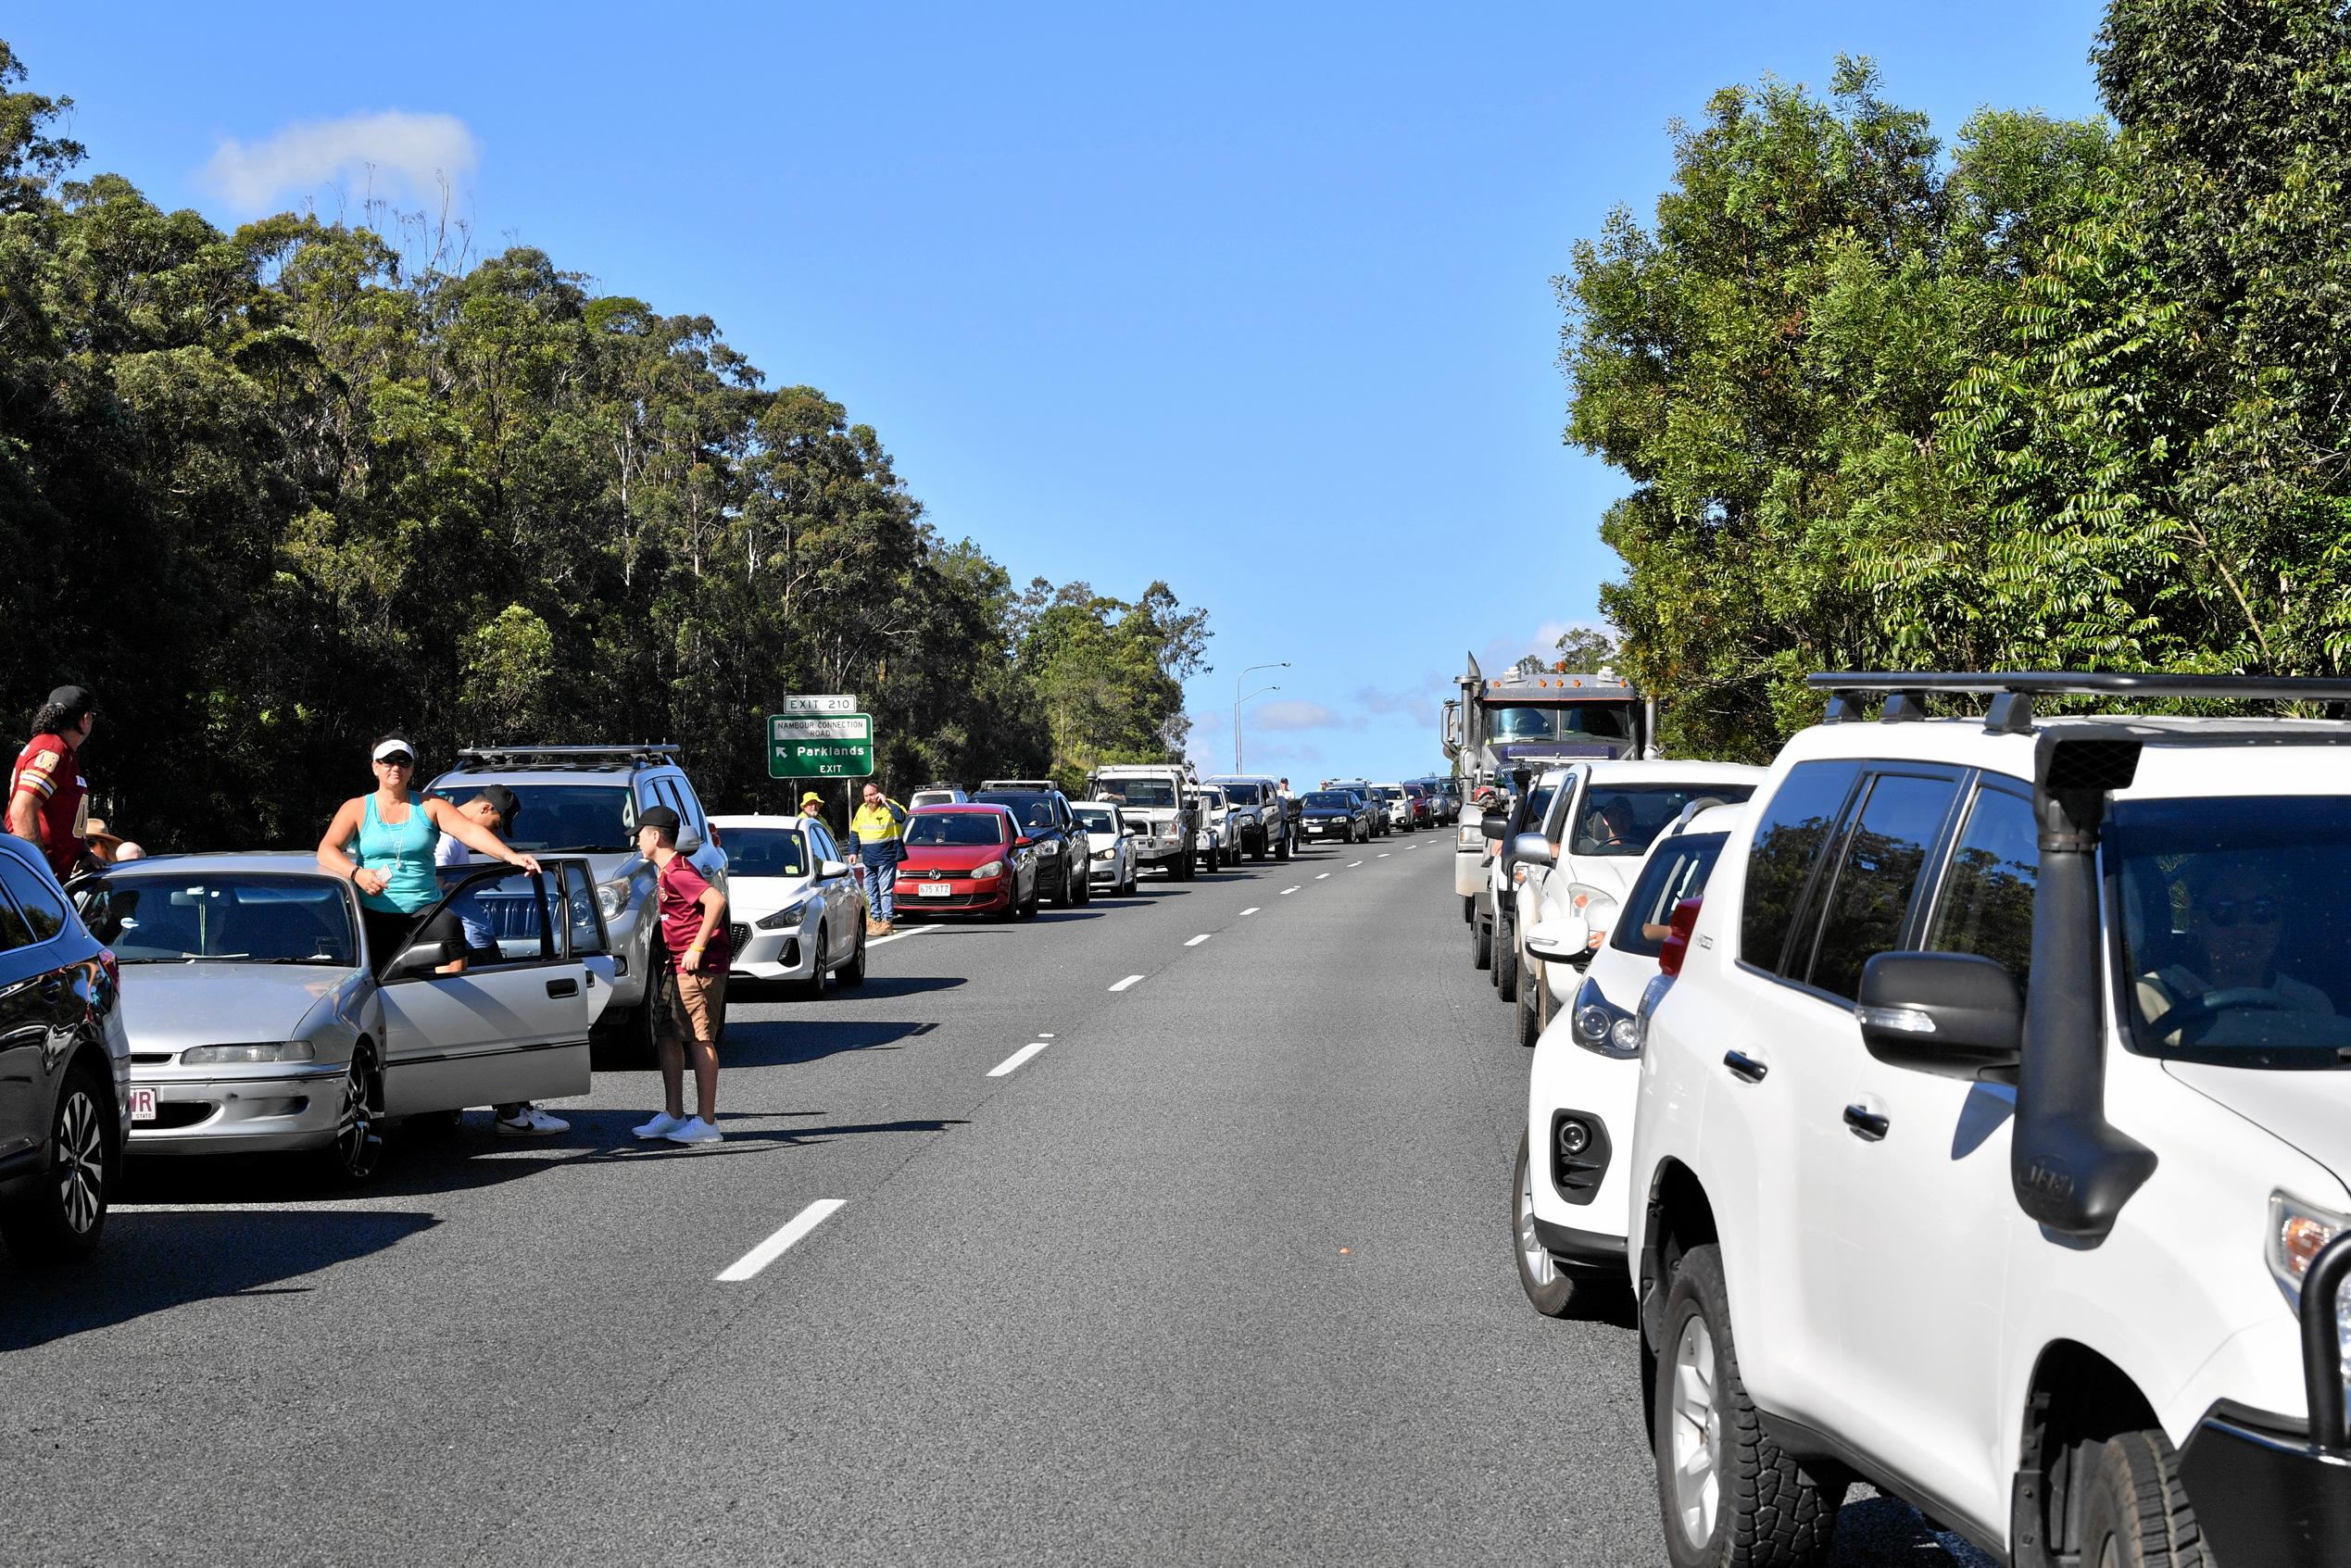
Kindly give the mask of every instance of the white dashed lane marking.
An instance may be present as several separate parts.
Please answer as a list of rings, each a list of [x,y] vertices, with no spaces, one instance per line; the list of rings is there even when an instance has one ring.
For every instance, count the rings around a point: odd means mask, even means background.
[[[1300,886],[1294,885],[1280,890],[1280,896],[1287,896],[1300,890]]]
[[[1130,974],[1108,988],[1112,993],[1122,992],[1139,983],[1145,977],[1141,974]]]
[[[1328,878],[1333,873],[1327,872],[1323,872],[1316,875],[1315,880],[1324,880]]]
[[[1355,869],[1362,866],[1365,863],[1360,860],[1355,862],[1351,862],[1346,869]]]
[[[1238,912],[1240,916],[1245,917],[1259,912],[1259,907],[1249,907]]]
[[[834,1212],[846,1205],[844,1199],[825,1198],[812,1201],[797,1216],[715,1277],[721,1282],[741,1282],[752,1279],[795,1244],[808,1235]]]
[[[1193,936],[1183,945],[1188,947],[1195,947],[1210,939],[1213,934],[1203,934]]]
[[[994,1068],[987,1075],[992,1078],[1006,1076],[1047,1047],[1048,1042],[1040,1040],[1025,1046]]]

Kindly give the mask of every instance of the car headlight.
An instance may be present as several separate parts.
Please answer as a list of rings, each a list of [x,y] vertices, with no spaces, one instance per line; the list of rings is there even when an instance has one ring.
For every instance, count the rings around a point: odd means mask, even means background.
[[[810,896],[802,896],[790,901],[776,910],[755,922],[758,929],[765,931],[780,930],[798,925],[804,918],[811,903]]]
[[[2269,1199],[2269,1223],[2265,1251],[2267,1264],[2290,1304],[2300,1312],[2303,1278],[2319,1253],[2351,1223],[2345,1216],[2307,1204],[2279,1190]],[[2351,1386],[2351,1281],[2337,1294],[2336,1315],[2345,1384]]]
[[[970,874],[972,880],[990,880],[1001,877],[1005,873],[1006,866],[1004,860],[999,859],[986,863],[974,869]]]
[[[1578,990],[1571,1009],[1573,1037],[1578,1046],[1613,1058],[1639,1055],[1641,1040],[1634,1015],[1609,1000],[1591,979],[1586,978]]]
[[[634,877],[626,873],[597,884],[597,897],[602,914],[608,922],[617,918],[630,904]]]
[[[311,1041],[292,1041],[211,1045],[191,1047],[182,1053],[180,1060],[184,1066],[310,1061],[315,1060],[315,1050]]]
[[[1482,824],[1465,823],[1456,830],[1456,848],[1461,851],[1474,851],[1481,849],[1484,844]]]
[[[1117,849],[1113,847],[1094,852],[1093,859],[1099,862],[1107,862],[1115,859]]]

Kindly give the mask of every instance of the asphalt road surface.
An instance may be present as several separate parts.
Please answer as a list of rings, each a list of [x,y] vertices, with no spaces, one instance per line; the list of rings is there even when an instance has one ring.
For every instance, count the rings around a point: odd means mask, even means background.
[[[866,987],[804,1001],[737,996],[723,1047],[723,1145],[696,1150],[635,1143],[627,1130],[659,1106],[652,1073],[601,1072],[556,1139],[499,1139],[482,1111],[439,1140],[396,1142],[364,1198],[329,1198],[282,1160],[155,1161],[134,1169],[97,1260],[73,1271],[26,1271],[0,1256],[0,1561],[39,1562],[751,1561],[783,1562],[1664,1563],[1628,1307],[1554,1323],[1527,1307],[1513,1273],[1508,1188],[1527,1069],[1451,897],[1450,834],[1417,833],[1107,898],[1022,924],[913,928],[874,950]],[[1860,1494],[1840,1528],[1843,1563],[1973,1562],[1898,1504]]]

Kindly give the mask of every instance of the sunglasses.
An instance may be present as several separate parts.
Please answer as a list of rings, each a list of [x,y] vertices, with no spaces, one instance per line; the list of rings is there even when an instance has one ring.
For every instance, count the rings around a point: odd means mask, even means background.
[[[396,768],[414,768],[414,759],[412,756],[406,754],[395,754],[378,759],[382,766]]]
[[[2259,925],[2275,924],[2282,919],[2282,911],[2280,900],[2264,897],[2253,898],[2210,900],[2201,910],[2203,917],[2219,928],[2233,928],[2247,923]]]

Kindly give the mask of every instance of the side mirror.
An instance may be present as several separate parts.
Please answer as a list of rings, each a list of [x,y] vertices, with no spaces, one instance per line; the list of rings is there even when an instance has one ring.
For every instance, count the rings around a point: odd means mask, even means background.
[[[1481,817],[1481,833],[1486,841],[1498,843],[1508,834],[1509,820],[1507,813],[1496,811],[1487,811]]]
[[[844,862],[833,859],[823,861],[819,869],[819,880],[837,880],[849,874],[850,868]]]
[[[1037,841],[1033,836],[1024,835],[1017,837],[1014,841],[1014,847],[1032,847]]]
[[[1524,832],[1511,841],[1511,858],[1519,863],[1549,867],[1556,863],[1550,843],[1538,832]]]
[[[1525,936],[1525,947],[1531,955],[1547,961],[1579,964],[1590,957],[1590,926],[1581,920],[1569,917],[1541,921],[1531,926]]]
[[[702,838],[689,831],[681,831],[674,846],[678,853],[690,857],[700,852],[704,846]]]
[[[1888,1064],[1968,1081],[2002,1081],[2020,1065],[2023,1008],[2014,979],[2003,964],[1977,954],[1892,952],[1876,955],[1864,964],[1856,1015],[1866,1047],[1874,1058]]]
[[[401,979],[432,972],[449,961],[450,956],[446,943],[435,941],[421,941],[410,946],[395,959],[385,972],[384,979]]]

